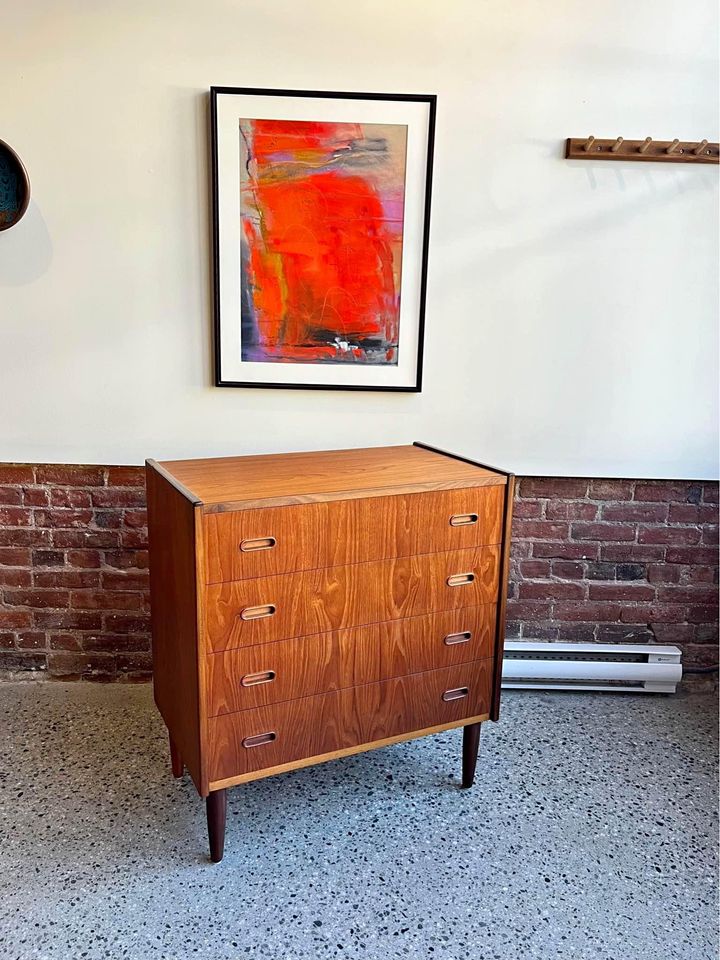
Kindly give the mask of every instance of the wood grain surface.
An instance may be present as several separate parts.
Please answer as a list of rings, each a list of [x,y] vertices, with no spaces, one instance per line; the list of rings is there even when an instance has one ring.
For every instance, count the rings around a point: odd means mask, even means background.
[[[207,558],[207,581],[211,583],[264,576],[300,570],[501,543],[505,486],[488,486],[459,490],[348,500],[210,514],[204,517]],[[267,540],[270,545],[256,549],[260,540]]]
[[[496,602],[498,597],[499,546],[489,546],[457,551],[332,567],[277,576],[207,586],[206,624],[208,648],[211,652],[319,633],[347,627]],[[447,586],[448,577],[467,573],[474,579],[463,586]],[[274,613],[253,620],[254,608],[270,607]]]
[[[409,445],[319,452],[191,460],[161,461],[161,467],[210,510],[245,504],[283,505],[320,500],[353,498],[374,495],[499,484],[505,485],[505,475]]]
[[[241,648],[207,655],[208,711],[211,716],[312,695],[492,657],[495,637],[496,605],[487,605],[333,631],[327,633]]]
[[[212,785],[240,775],[394,736],[487,713],[491,692],[492,660],[484,660],[346,689],[308,698],[293,700],[209,719],[209,774]],[[259,746],[243,746],[244,740],[273,733],[274,739]],[[445,691],[466,688],[468,693],[461,699],[443,700]]]
[[[150,558],[150,582],[154,697],[176,749],[199,791],[206,792],[202,768],[201,741],[200,662],[198,650],[197,623],[198,605],[195,558],[196,552],[195,506],[149,464],[146,472]]]

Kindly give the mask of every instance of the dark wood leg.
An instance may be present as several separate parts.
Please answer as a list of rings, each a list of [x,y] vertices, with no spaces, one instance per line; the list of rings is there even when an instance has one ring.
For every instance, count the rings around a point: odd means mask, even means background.
[[[475,773],[478,752],[481,728],[480,722],[468,725],[463,728],[462,782],[462,788],[468,788],[473,785]]]
[[[210,793],[206,799],[206,809],[209,840],[211,860],[216,863],[221,861],[223,857],[227,806],[227,789],[221,789]]]
[[[169,739],[171,760],[171,764],[173,776],[177,778],[182,777],[184,770],[184,765],[179,751],[171,735]]]

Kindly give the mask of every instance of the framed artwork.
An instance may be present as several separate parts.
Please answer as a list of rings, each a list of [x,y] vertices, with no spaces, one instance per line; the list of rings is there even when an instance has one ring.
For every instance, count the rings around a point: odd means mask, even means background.
[[[420,392],[421,382],[435,108],[436,96],[327,92],[211,87],[215,311],[215,362],[217,386],[270,387]]]

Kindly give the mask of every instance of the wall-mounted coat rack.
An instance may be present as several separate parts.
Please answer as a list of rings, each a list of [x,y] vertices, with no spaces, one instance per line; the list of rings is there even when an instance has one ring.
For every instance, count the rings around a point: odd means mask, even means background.
[[[621,137],[614,139],[597,139],[593,136],[582,138],[567,138],[565,155],[566,159],[641,161],[684,163],[720,163],[720,144],[703,140],[699,142],[667,141],[654,141],[650,136],[642,140],[625,140]]]

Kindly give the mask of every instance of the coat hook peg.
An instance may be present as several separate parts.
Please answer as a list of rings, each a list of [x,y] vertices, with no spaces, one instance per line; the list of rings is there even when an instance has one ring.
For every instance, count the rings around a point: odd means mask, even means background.
[[[623,142],[624,138],[619,136],[616,141],[611,148],[611,152],[616,153],[618,152]]]
[[[595,136],[589,136],[583,148],[585,152],[589,152],[591,150],[592,146],[595,141]]]
[[[679,141],[676,137],[672,142],[666,149],[667,154],[671,154],[675,153],[679,144]]]
[[[639,148],[639,153],[643,154],[647,152],[648,149],[652,142],[652,137],[646,137],[643,144]]]
[[[703,139],[701,143],[699,143],[693,151],[693,155],[698,156],[702,154],[707,146],[708,142],[706,139]]]

